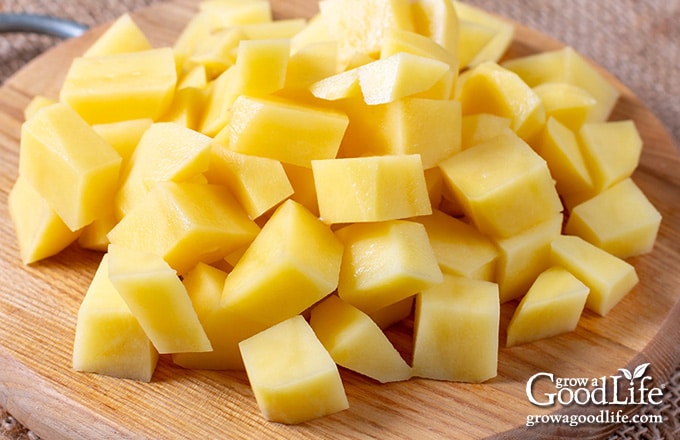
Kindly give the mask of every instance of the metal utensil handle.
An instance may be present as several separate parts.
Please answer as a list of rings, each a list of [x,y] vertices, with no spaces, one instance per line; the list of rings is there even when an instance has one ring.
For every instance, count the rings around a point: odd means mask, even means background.
[[[0,33],[18,32],[43,34],[65,39],[80,36],[89,28],[84,25],[70,20],[44,15],[21,13],[0,13]]]

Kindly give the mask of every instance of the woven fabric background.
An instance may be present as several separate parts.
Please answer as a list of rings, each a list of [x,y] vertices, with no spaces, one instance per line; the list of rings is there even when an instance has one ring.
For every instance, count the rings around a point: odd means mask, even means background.
[[[476,0],[464,1],[515,20],[545,33],[573,47],[605,68],[635,92],[666,126],[678,145],[680,141],[680,0]],[[70,0],[66,1],[42,0],[0,0],[0,12],[32,12],[72,19],[89,26],[111,21],[123,13],[145,7],[160,0]],[[610,439],[663,439],[680,438],[680,368],[678,368],[667,387],[662,405],[641,408],[639,414],[661,414],[665,419],[664,425],[622,425]],[[31,59],[60,42],[57,38],[23,34],[0,34],[0,84]],[[0,407],[0,440],[33,439],[39,438]]]

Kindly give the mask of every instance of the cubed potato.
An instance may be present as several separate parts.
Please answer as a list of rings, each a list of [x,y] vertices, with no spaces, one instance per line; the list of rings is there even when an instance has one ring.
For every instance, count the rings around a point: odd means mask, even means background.
[[[246,39],[252,40],[273,39],[290,39],[305,29],[307,22],[304,18],[296,18],[282,19],[282,18],[267,22],[255,23],[248,23],[237,26],[245,35]]]
[[[191,183],[158,182],[146,197],[121,220],[108,234],[109,241],[114,244],[141,251],[153,252],[163,257],[173,269],[182,274],[189,270],[199,262],[212,263],[249,244],[259,232],[259,228],[247,215],[225,186]]]
[[[205,174],[209,182],[226,186],[252,219],[256,219],[293,194],[293,188],[281,163],[277,160],[238,153],[214,141],[211,146],[211,156],[209,169]]]
[[[262,40],[244,40],[239,43],[235,66],[235,86],[237,93],[252,96],[267,96],[284,87],[290,51],[290,39],[264,39]]]
[[[60,92],[60,100],[73,108],[90,124],[113,122],[131,119],[148,118],[156,120],[166,111],[172,101],[177,79],[177,73],[173,51],[169,48],[159,48],[150,50],[94,57],[82,57],[74,59],[68,71]]]
[[[442,281],[442,274],[424,226],[419,223],[401,220],[393,220],[384,222],[364,223],[356,223],[338,230],[336,234],[344,244],[338,289],[338,296],[368,314],[384,307],[402,300]]]
[[[304,318],[298,315],[271,327],[241,342],[240,347],[249,381],[259,407],[265,419],[286,424],[297,424],[347,409],[349,405],[337,366],[312,329]]]
[[[80,233],[77,242],[80,247],[105,253],[110,243],[108,239],[108,234],[118,222],[118,218],[113,212],[103,217],[97,219],[80,229]]]
[[[186,128],[196,131],[200,130],[202,121],[204,108],[208,98],[208,92],[204,89],[193,87],[183,87],[175,92],[174,98],[172,103],[166,112],[159,118],[159,122],[171,122]]]
[[[482,233],[498,237],[509,237],[517,234],[530,227],[548,220],[562,211],[562,206],[546,162],[516,135],[501,135],[474,147],[463,151],[442,162],[439,167],[443,172],[446,185],[453,192],[464,211]]]
[[[499,135],[508,134],[511,130],[511,118],[499,116],[487,113],[479,113],[477,114],[470,114],[462,117],[461,126],[461,149],[467,149],[491,139]]]
[[[416,297],[414,331],[413,376],[450,381],[480,383],[497,376],[500,307],[497,284],[490,282],[445,275],[443,283],[425,290]]]
[[[156,182],[169,181],[182,182],[206,171],[209,165],[211,139],[205,135],[172,122],[160,122],[152,125],[142,136],[126,167],[121,174],[121,185],[115,198],[116,212],[119,217],[123,216],[135,207],[146,195]]]
[[[206,14],[210,19],[211,30],[214,31],[231,27],[250,24],[267,23],[273,20],[270,2],[262,0],[247,0],[233,2],[217,0],[206,0],[199,3],[199,14]]]
[[[461,83],[460,99],[462,106],[463,115],[482,113],[489,113],[512,119],[511,127],[522,139],[529,141],[541,130],[545,122],[545,108],[539,96],[515,73],[500,66],[494,62],[485,62],[473,68]]]
[[[459,36],[458,55],[460,70],[465,69],[469,67],[473,67],[481,62],[485,58],[490,58],[490,60],[497,58],[496,56],[486,55],[483,48],[494,46],[490,43],[498,33],[497,31],[487,25],[459,19]]]
[[[205,90],[209,84],[206,68],[202,65],[197,65],[193,66],[185,66],[180,73],[176,87],[177,91],[190,87]]]
[[[339,105],[349,116],[349,124],[338,153],[338,157],[359,157],[373,155],[397,155],[420,154],[423,168],[431,169],[443,160],[460,151],[461,106],[458,101],[412,97],[403,99],[384,105],[368,105],[358,98],[344,100]]]
[[[307,20],[306,26],[295,35],[291,37],[291,54],[294,54],[302,48],[308,45],[325,42],[336,42],[336,39],[330,36],[329,32],[320,12],[318,12]]]
[[[546,110],[546,118],[552,117],[573,131],[577,131],[588,118],[588,114],[596,103],[596,101],[588,91],[580,87],[564,82],[546,82],[533,87],[534,92],[539,96]]]
[[[321,302],[314,306],[311,312],[310,324],[316,335],[337,364],[348,369],[369,377],[382,383],[407,380],[411,374],[411,368],[406,362],[377,324],[365,313],[334,295],[330,295]]]
[[[88,57],[92,57],[151,50],[152,46],[148,39],[144,33],[135,22],[129,14],[123,14],[110,25],[85,52],[83,56]]]
[[[536,54],[504,61],[502,65],[506,68],[518,74],[531,88],[547,82],[565,82],[580,87],[585,90],[596,100],[596,104],[592,106],[588,114],[587,122],[602,122],[607,120],[620,94],[614,85],[606,78],[588,61],[571,47],[567,47],[560,49],[543,52]]]
[[[440,61],[448,64],[450,69],[458,73],[458,62],[454,52],[449,51],[429,37],[418,33],[417,32],[394,28],[388,28],[385,32],[380,52],[380,59],[385,59],[403,52]],[[420,6],[424,6],[425,2],[423,1]],[[412,7],[417,7],[415,2]]]
[[[591,199],[576,206],[571,212],[565,228],[565,233],[578,236],[606,251],[620,258],[627,258],[647,253],[653,249],[661,222],[661,215],[631,178],[626,178]]]
[[[150,128],[153,123],[151,119],[146,118],[144,119],[138,119],[122,121],[118,122],[92,125],[93,130],[112,146],[122,158],[121,166],[121,170],[125,169],[136,148],[144,133]]]
[[[327,223],[372,222],[414,217],[432,213],[420,155],[414,154],[398,156],[377,156],[356,158],[318,160],[312,161],[312,166],[321,219]]]
[[[313,172],[311,168],[288,164],[283,164],[284,169],[288,178],[289,182],[292,186],[294,191],[290,198],[302,205],[316,216],[319,216],[319,211],[316,190],[314,182]]]
[[[159,353],[199,352],[212,350],[210,342],[201,325],[185,288],[174,270],[158,255],[143,251],[133,250],[119,245],[111,244],[108,251],[108,267],[109,279]]]
[[[582,126],[578,133],[580,143],[584,158],[592,176],[595,191],[599,192],[630,176],[638,166],[643,144],[634,122],[630,120],[612,121],[596,123],[587,123]]]
[[[309,167],[312,160],[335,158],[345,131],[349,122],[347,116],[341,112],[303,105],[288,101],[280,100],[255,98],[242,95],[233,104],[231,117],[226,127],[229,148],[237,152],[276,159],[282,162]]]
[[[459,29],[458,24],[458,17],[451,0],[417,0],[411,3],[411,12],[415,31],[429,38],[457,58]],[[453,69],[458,70],[457,60],[456,65]]]
[[[561,196],[567,196],[592,193],[594,189],[593,182],[588,168],[585,161],[577,138],[573,131],[554,118],[550,116],[544,129],[532,146],[535,150],[547,163],[552,176],[555,180],[556,189]]]
[[[59,103],[44,108],[23,124],[21,130],[19,172],[36,190],[71,230],[75,231],[112,211],[110,202],[117,188],[121,163],[121,156],[85,122],[78,114],[65,104]]]
[[[24,110],[24,119],[27,120],[34,116],[37,111],[49,105],[55,104],[57,101],[49,97],[41,95],[35,95],[31,100]]]
[[[157,364],[158,353],[128,306],[109,279],[109,255],[105,254],[102,259],[79,308],[72,356],[73,368],[77,371],[91,372],[114,377],[150,382]]]
[[[343,247],[330,229],[301,205],[289,199],[277,208],[228,276],[224,286],[221,305],[264,324],[272,325],[300,313],[336,289],[338,281]]]
[[[473,226],[435,209],[431,215],[417,217],[412,220],[424,225],[440,267],[443,272],[463,277],[491,281],[495,281],[498,251],[494,243],[486,236],[482,234]]]
[[[630,264],[595,246],[577,236],[567,235],[561,235],[551,243],[550,261],[552,265],[561,265],[591,289],[586,302],[586,308],[602,316],[606,315],[616,304],[636,286],[639,281],[635,268]]]
[[[589,288],[564,268],[556,266],[544,271],[538,276],[515,310],[507,328],[507,347],[526,343],[570,332],[576,328],[589,293]]]
[[[500,301],[503,303],[522,296],[526,293],[537,276],[549,266],[551,242],[559,236],[562,230],[563,217],[560,213],[552,218],[536,225],[512,237],[493,240],[499,252],[495,280],[499,285]]]
[[[211,18],[208,13],[203,13],[199,12],[192,16],[184,27],[172,46],[176,59],[177,65],[183,67],[190,55],[194,53],[199,44],[208,39],[212,32],[211,23]]]
[[[217,137],[228,123],[230,119],[232,106],[239,95],[235,87],[236,81],[236,68],[232,66],[226,70],[214,80],[210,83],[205,91],[206,95],[198,131],[212,137]]]
[[[340,65],[345,64],[356,53],[363,53],[375,56],[379,53],[385,33],[385,29],[394,28],[413,30],[413,21],[411,13],[411,5],[409,0],[321,0],[319,4],[320,13],[329,35],[338,42]]]
[[[359,67],[334,74],[321,79],[309,85],[309,90],[315,97],[329,101],[335,101],[347,98],[361,96],[361,89],[359,83]]]
[[[406,52],[400,52],[388,57],[374,61],[358,68],[359,83],[365,102],[370,105],[386,104],[408,96],[428,90],[436,84],[450,68],[449,64],[429,57],[416,55]]]
[[[191,270],[185,274],[182,281],[190,298],[199,320],[210,341],[213,350],[208,352],[188,353],[176,353],[171,356],[174,364],[191,369],[226,370],[235,370],[244,371],[244,366],[238,344],[243,340],[264,330],[266,326],[256,322],[248,317],[239,315],[228,309],[220,306],[223,287],[228,273],[204,263],[199,263]]]
[[[392,325],[410,317],[413,310],[413,306],[415,301],[415,295],[392,304],[377,310],[369,314],[370,318],[382,329],[386,329]]]
[[[309,93],[308,89],[313,84],[326,78],[333,76],[337,73],[337,43],[333,41],[326,41],[306,45],[298,50],[290,56],[286,72],[285,84],[285,88],[293,92],[301,94],[305,91]]]
[[[22,262],[27,265],[45,258],[55,255],[78,239],[81,230],[72,232],[45,200],[25,178],[19,175],[8,195],[8,208],[14,226]]]
[[[461,63],[461,68],[468,66],[472,67],[488,61],[499,62],[511,44],[515,33],[514,25],[508,21],[493,15],[481,9],[459,1],[452,1],[460,23],[471,23],[492,31],[493,33],[487,43],[482,46],[480,50],[476,51],[473,58],[465,64]],[[469,32],[465,33],[461,30],[465,28],[462,24],[461,29],[460,41],[463,43],[470,41]],[[472,47],[479,46],[480,39],[477,39],[477,43]]]
[[[184,62],[183,66],[183,70],[188,70],[200,66],[204,69],[206,80],[213,80],[227,69],[235,64],[236,60],[236,56],[240,42],[245,38],[245,34],[237,27],[223,29],[210,34],[199,41],[193,51]]]

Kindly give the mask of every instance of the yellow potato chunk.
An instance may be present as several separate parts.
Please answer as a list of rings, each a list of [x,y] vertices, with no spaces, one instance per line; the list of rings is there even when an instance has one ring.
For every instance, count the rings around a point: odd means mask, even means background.
[[[242,315],[267,325],[272,325],[300,313],[333,291],[337,286],[342,255],[342,245],[327,226],[297,202],[289,200],[280,205],[243,255],[227,278],[224,286],[221,304]]]
[[[401,220],[393,220],[384,222],[366,223],[357,223],[338,230],[336,234],[344,244],[344,250],[338,286],[338,293],[341,298],[366,313],[371,313],[384,307],[402,300],[442,281],[442,274],[424,226],[419,223]]]
[[[401,156],[378,156],[355,158],[320,160],[311,161],[320,212],[322,220],[327,223],[370,222],[398,219],[431,214],[431,208],[421,161],[419,155],[405,155]]]
[[[32,185],[71,230],[75,231],[111,211],[110,202],[117,188],[121,163],[121,156],[89,126],[78,114],[65,104],[60,103],[45,107],[22,125],[20,147],[19,173]]]
[[[411,12],[415,31],[429,38],[450,53],[455,57],[458,50],[458,36],[459,32],[458,21],[458,16],[451,1],[449,0],[415,0],[411,6]],[[457,61],[454,69],[458,70]]]
[[[399,52],[387,58],[377,60],[358,68],[359,83],[365,102],[370,105],[386,104],[411,95],[428,90],[437,83],[450,68],[447,63],[434,59],[405,52]]]
[[[489,113],[510,118],[512,122],[511,127],[521,138],[528,141],[539,132],[545,122],[545,108],[539,96],[515,73],[500,66],[493,62],[485,62],[470,70],[461,86],[460,97],[463,115],[482,113]]]
[[[283,88],[285,83],[290,51],[290,39],[265,39],[261,40],[244,40],[239,43],[235,66],[236,73],[235,86],[238,94],[244,94],[252,96],[265,96]]]
[[[81,231],[72,232],[46,201],[25,178],[19,176],[10,191],[8,198],[8,208],[14,226],[22,262],[27,265],[45,258],[55,255],[79,238]]]
[[[108,266],[109,280],[125,302],[159,353],[199,352],[212,350],[211,344],[200,323],[187,292],[177,274],[160,256],[148,252],[133,250],[111,243],[108,252]]]
[[[205,174],[209,182],[227,186],[251,219],[256,219],[269,210],[293,194],[293,188],[281,163],[277,160],[238,153],[233,151],[215,141],[211,147],[211,157],[209,169]]]
[[[600,315],[604,316],[627,294],[637,285],[639,279],[633,266],[577,236],[561,235],[551,243],[550,261],[552,265],[559,265],[565,268],[591,289],[586,302],[586,308]]]
[[[92,125],[93,130],[112,146],[122,158],[121,166],[121,170],[125,169],[136,148],[144,133],[150,128],[153,123],[152,119],[138,119],[109,123]]]
[[[199,262],[211,263],[222,259],[232,252],[249,244],[259,232],[259,228],[246,214],[238,203],[224,186],[195,183],[160,182],[156,184],[149,194],[134,208],[108,233],[110,243],[141,251],[153,252],[163,257],[173,269],[182,274],[189,270]]]
[[[222,292],[227,273],[219,269],[200,262],[191,270],[185,274],[182,281],[184,285],[203,328],[211,343],[213,350],[208,352],[188,353],[176,353],[171,356],[174,363],[185,368],[194,369],[225,370],[244,370],[243,362],[238,345],[243,340],[264,330],[266,326],[246,317],[237,314],[227,308],[220,306]]]
[[[380,328],[371,318],[360,310],[334,295],[330,295],[320,303],[315,305],[311,312],[310,324],[316,335],[337,364],[383,383],[406,380],[411,376],[411,369]]]
[[[94,57],[82,57],[74,59],[68,71],[60,92],[60,100],[73,108],[90,124],[113,122],[130,119],[148,118],[156,120],[166,111],[172,101],[177,79],[174,54],[171,48],[161,48],[150,50]]]
[[[618,90],[590,63],[571,47],[565,48],[536,54],[504,61],[502,65],[506,68],[518,74],[531,88],[547,82],[565,82],[581,88],[588,92],[596,101],[588,113],[587,122],[601,122],[607,120],[620,95]]]
[[[292,18],[288,19],[278,19],[273,21],[256,23],[248,23],[237,26],[245,35],[246,39],[252,40],[273,39],[291,39],[305,28],[307,21],[303,18]]]
[[[591,174],[595,190],[599,192],[626,178],[631,176],[633,172],[638,166],[643,144],[634,122],[630,120],[583,124],[578,134],[581,144],[583,155]]]
[[[548,269],[539,275],[514,312],[507,329],[507,347],[526,343],[554,336],[573,331],[577,325],[589,293],[589,288],[570,273],[562,267],[555,266]]]
[[[484,54],[484,47],[491,47],[491,43],[498,32],[486,25],[466,20],[459,20],[459,38],[458,53],[459,65],[461,70],[469,67],[473,67],[481,62],[485,58],[495,59],[497,56],[488,56]],[[481,54],[476,60],[477,54]]]
[[[214,79],[235,63],[240,42],[245,38],[245,35],[239,27],[231,27],[214,32],[199,41],[191,54],[185,62],[183,67],[185,70],[200,66],[204,68],[206,79]]]
[[[116,213],[120,218],[131,210],[142,200],[156,182],[170,181],[181,182],[189,179],[207,170],[209,165],[211,139],[205,135],[172,122],[160,122],[152,125],[142,136],[135,150],[121,176],[121,184],[115,199]]]
[[[111,213],[90,223],[81,229],[78,239],[78,245],[86,249],[94,250],[102,252],[106,252],[107,248],[110,243],[107,236],[108,234],[118,222],[118,220],[115,214]]]
[[[226,127],[229,148],[237,152],[276,159],[286,163],[309,167],[312,160],[335,158],[349,121],[346,115],[337,111],[302,105],[288,101],[256,98],[241,95],[233,104],[231,118]]]
[[[592,179],[577,138],[573,131],[554,118],[550,116],[544,129],[532,146],[535,150],[547,163],[552,176],[555,180],[555,185],[558,192],[563,197],[568,196],[592,193],[593,189]]]
[[[294,191],[290,198],[302,205],[317,217],[319,213],[316,190],[314,182],[313,172],[311,168],[287,164],[283,164],[283,166],[289,181]]]
[[[370,318],[382,329],[385,329],[411,316],[415,299],[415,296],[411,296],[395,303],[382,308],[369,314]]]
[[[137,25],[129,14],[123,14],[110,25],[85,52],[83,56],[88,57],[92,57],[151,50],[152,46],[144,33]]]
[[[480,232],[497,237],[509,237],[515,235],[528,228],[552,218],[563,210],[546,162],[516,135],[502,135],[454,155],[440,164],[447,185]]]
[[[497,376],[499,323],[500,309],[497,284],[488,281],[467,279],[445,274],[443,283],[425,290],[416,297],[414,329],[413,375],[432,379],[476,383],[480,383]]]
[[[460,1],[452,1],[459,20],[461,31],[460,40],[463,44],[472,41],[478,42],[471,47],[481,47],[474,52],[473,57],[465,63],[461,62],[461,68],[466,67],[473,67],[485,62],[499,62],[512,42],[515,32],[514,25],[510,22],[489,13],[479,8],[464,3]],[[483,38],[479,38],[480,34],[478,31],[476,40],[469,37],[470,31],[464,32],[466,22],[481,27],[488,31],[483,33]],[[481,43],[487,39],[487,43]],[[486,33],[492,32],[490,36]]]
[[[226,1],[218,0],[207,0],[199,3],[199,14],[206,14],[210,19],[211,29],[213,31],[230,27],[251,24],[272,22],[272,14],[270,2],[262,0]]]
[[[41,95],[35,95],[31,100],[24,110],[24,119],[27,120],[31,118],[39,110],[49,105],[56,104],[54,103],[58,102],[51,98]]]
[[[420,34],[416,32],[393,28],[386,29],[380,52],[380,59],[385,59],[400,53],[407,53],[440,61],[448,64],[451,70],[458,72],[458,62],[455,53],[446,49],[429,37]],[[420,7],[424,6],[428,2],[422,1]],[[441,0],[434,0],[429,3],[437,3]],[[416,7],[417,2],[412,5]],[[448,4],[448,0],[444,1]]]
[[[141,381],[150,382],[158,361],[158,353],[128,306],[109,279],[109,256],[105,253],[81,304],[78,313],[72,357],[73,367],[76,371],[92,372],[104,375]]]
[[[320,13],[328,33],[338,44],[340,65],[346,64],[349,59],[356,53],[362,53],[374,56],[378,56],[386,29],[395,28],[413,30],[413,22],[411,14],[410,0],[321,0],[319,4]]]
[[[240,347],[249,381],[259,407],[265,419],[286,424],[297,424],[347,409],[349,405],[337,366],[312,329],[304,318],[298,315],[271,327],[241,342]]]
[[[591,199],[576,206],[571,212],[565,228],[565,233],[578,236],[606,251],[620,258],[627,258],[650,252],[653,248],[661,222],[661,215],[631,178],[626,178]]]
[[[310,86],[315,83],[326,78],[333,76],[337,73],[336,63],[337,57],[337,43],[333,41],[326,41],[311,44],[304,46],[291,55],[287,66],[285,84],[285,88],[300,93],[307,92]]]
[[[501,303],[523,296],[527,291],[535,279],[541,272],[549,267],[550,247],[551,242],[561,234],[564,219],[560,213],[549,220],[536,225],[514,236],[493,240],[499,252],[495,281],[498,283]]]
[[[424,225],[440,267],[443,272],[463,277],[493,281],[496,276],[495,272],[498,255],[498,250],[492,241],[486,236],[482,234],[473,226],[435,209],[431,215],[417,217],[412,220]]]
[[[593,106],[596,104],[596,100],[583,88],[564,82],[548,82],[537,85],[533,88],[534,92],[539,96],[544,105],[547,118],[553,117],[570,129],[575,131],[579,129],[588,118],[588,114]]]
[[[480,113],[476,114],[472,114],[462,117],[461,126],[461,149],[467,149],[491,139],[502,134],[508,134],[511,130],[511,119],[506,117],[499,116],[487,113]]]

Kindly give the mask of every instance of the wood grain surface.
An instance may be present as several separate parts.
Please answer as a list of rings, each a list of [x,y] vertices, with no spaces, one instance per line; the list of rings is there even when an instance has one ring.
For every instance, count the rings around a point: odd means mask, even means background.
[[[576,428],[557,424],[525,428],[526,415],[559,412],[566,414],[596,414],[602,407],[537,408],[528,401],[525,391],[526,382],[536,372],[551,372],[557,377],[598,377],[617,374],[617,369],[651,362],[650,373],[659,387],[665,383],[680,358],[680,276],[676,266],[680,256],[680,156],[662,125],[625,86],[608,76],[623,93],[611,119],[634,119],[645,143],[641,163],[633,178],[664,216],[654,252],[631,260],[638,272],[641,282],[605,319],[586,311],[574,333],[508,349],[500,348],[498,377],[482,385],[450,383],[419,379],[383,385],[342,369],[342,374],[351,407],[345,411],[294,427],[263,421],[243,372],[184,371],[163,357],[150,384],[74,372],[70,364],[77,309],[102,255],[72,247],[52,258],[27,267],[21,264],[7,205],[7,194],[17,174],[19,137],[23,109],[36,93],[56,97],[71,60],[83,52],[104,28],[97,28],[40,56],[0,88],[0,296],[0,404],[44,439],[145,438],[151,439],[196,438],[519,438],[546,436],[552,438],[600,438],[616,426],[593,424]],[[197,1],[175,0],[134,13],[134,18],[155,46],[170,45],[196,8]],[[560,47],[558,42],[518,24],[516,38],[508,56],[517,56]],[[276,17],[309,17],[318,10],[314,0],[272,1]],[[397,345],[406,351],[411,337],[408,322],[388,331]],[[501,342],[514,305],[502,306]],[[631,414],[636,408],[630,404],[623,409]]]

